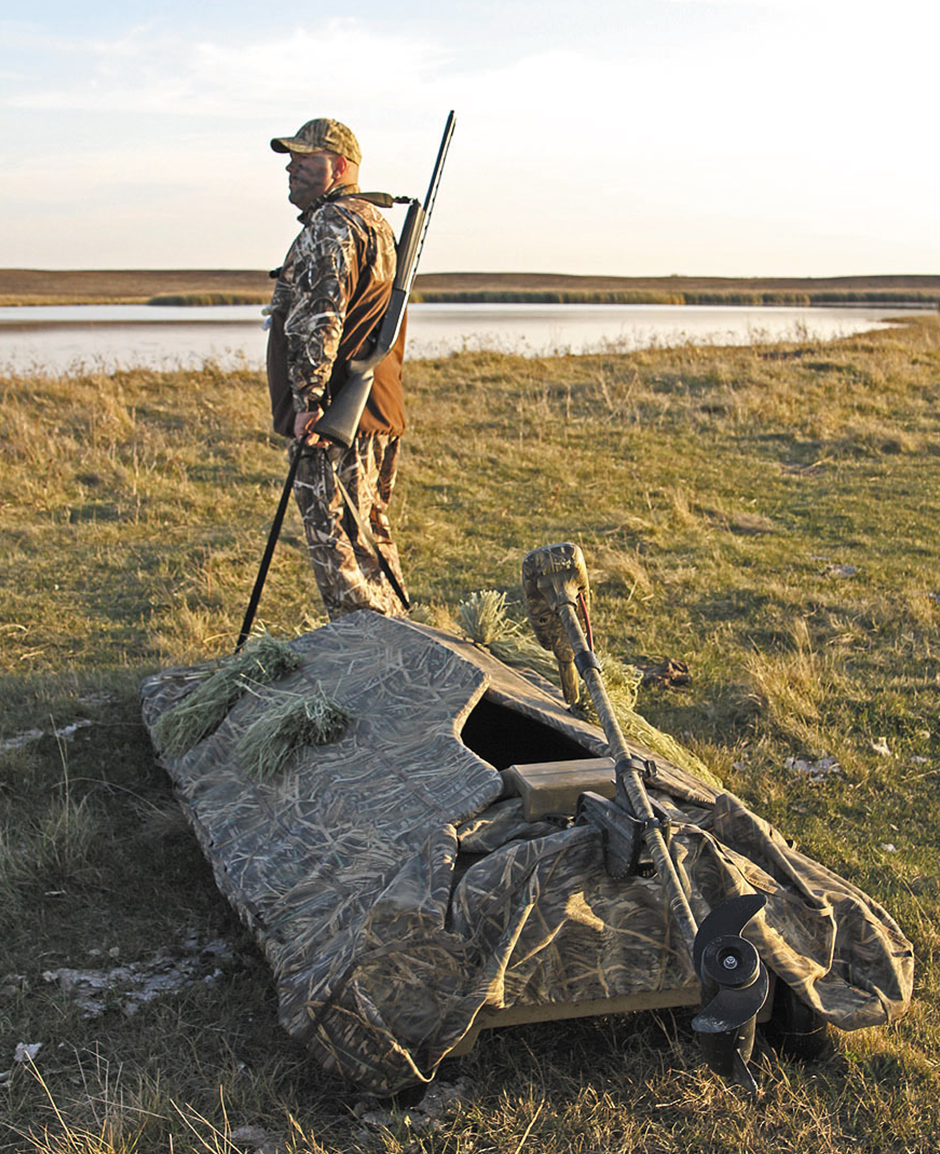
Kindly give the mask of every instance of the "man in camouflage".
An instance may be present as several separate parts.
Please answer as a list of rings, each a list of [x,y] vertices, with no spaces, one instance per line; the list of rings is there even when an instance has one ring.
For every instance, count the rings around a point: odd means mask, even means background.
[[[389,615],[404,613],[402,604],[369,545],[364,541],[335,481],[337,474],[403,590],[398,551],[391,537],[387,515],[405,423],[401,379],[404,342],[404,324],[394,347],[375,370],[373,386],[353,444],[347,451],[312,432],[313,426],[344,386],[346,362],[369,352],[369,338],[389,303],[396,267],[395,240],[389,224],[373,204],[359,196],[358,173],[361,152],[354,134],[344,125],[328,118],[306,122],[295,136],[272,139],[272,150],[289,154],[289,200],[299,209],[302,226],[279,271],[269,311],[268,378],[275,431],[296,439],[290,451],[301,453],[293,488],[303,521],[315,578],[330,619],[364,607]]]

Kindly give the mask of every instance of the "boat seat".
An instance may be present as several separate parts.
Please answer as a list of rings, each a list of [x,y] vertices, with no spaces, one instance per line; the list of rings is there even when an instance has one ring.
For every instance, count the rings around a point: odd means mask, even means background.
[[[591,757],[580,759],[551,761],[512,765],[500,772],[503,782],[503,797],[522,797],[524,817],[528,821],[536,821],[555,816],[570,816],[574,814],[579,796],[586,791],[591,791],[609,799],[614,798],[615,786],[614,759],[607,757]]]

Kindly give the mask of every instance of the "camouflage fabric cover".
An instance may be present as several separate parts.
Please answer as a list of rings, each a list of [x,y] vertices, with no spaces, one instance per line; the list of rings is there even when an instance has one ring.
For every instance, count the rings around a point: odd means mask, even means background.
[[[356,612],[291,643],[304,660],[301,668],[278,684],[241,699],[218,729],[183,758],[163,760],[221,888],[257,937],[276,976],[282,1024],[325,1065],[380,1094],[429,1078],[483,1010],[606,999],[643,991],[687,992],[692,1002],[698,985],[681,948],[672,941],[664,897],[656,877],[614,881],[605,873],[600,835],[592,826],[524,822],[519,799],[501,798],[500,762],[529,761],[605,754],[603,733],[567,713],[559,693],[534,675],[525,678],[468,643],[418,624]],[[728,895],[758,891],[767,895],[768,905],[746,930],[771,970],[827,1021],[845,1030],[885,1023],[904,1013],[912,992],[912,949],[888,914],[863,893],[790,847],[783,837],[734,798],[660,760],[649,790],[676,820],[672,851],[698,920]],[[357,720],[334,745],[303,750],[278,780],[255,782],[238,767],[233,750],[246,726],[286,693],[307,693],[318,681]],[[200,668],[159,673],[142,686],[143,712],[147,727],[191,689]]]

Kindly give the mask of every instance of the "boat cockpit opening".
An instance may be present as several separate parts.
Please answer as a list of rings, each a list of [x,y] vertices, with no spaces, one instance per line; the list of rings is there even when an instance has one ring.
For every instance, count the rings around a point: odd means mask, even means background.
[[[500,771],[514,764],[576,760],[592,757],[596,751],[583,746],[569,736],[547,724],[496,702],[484,695],[468,716],[460,734],[462,740],[469,749]]]

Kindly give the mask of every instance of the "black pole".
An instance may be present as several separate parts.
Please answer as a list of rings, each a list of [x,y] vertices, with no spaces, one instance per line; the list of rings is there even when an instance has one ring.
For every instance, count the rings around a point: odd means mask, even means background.
[[[295,444],[290,465],[268,539],[235,648],[237,654],[249,635],[281,528],[292,489],[301,453],[301,445]]]

